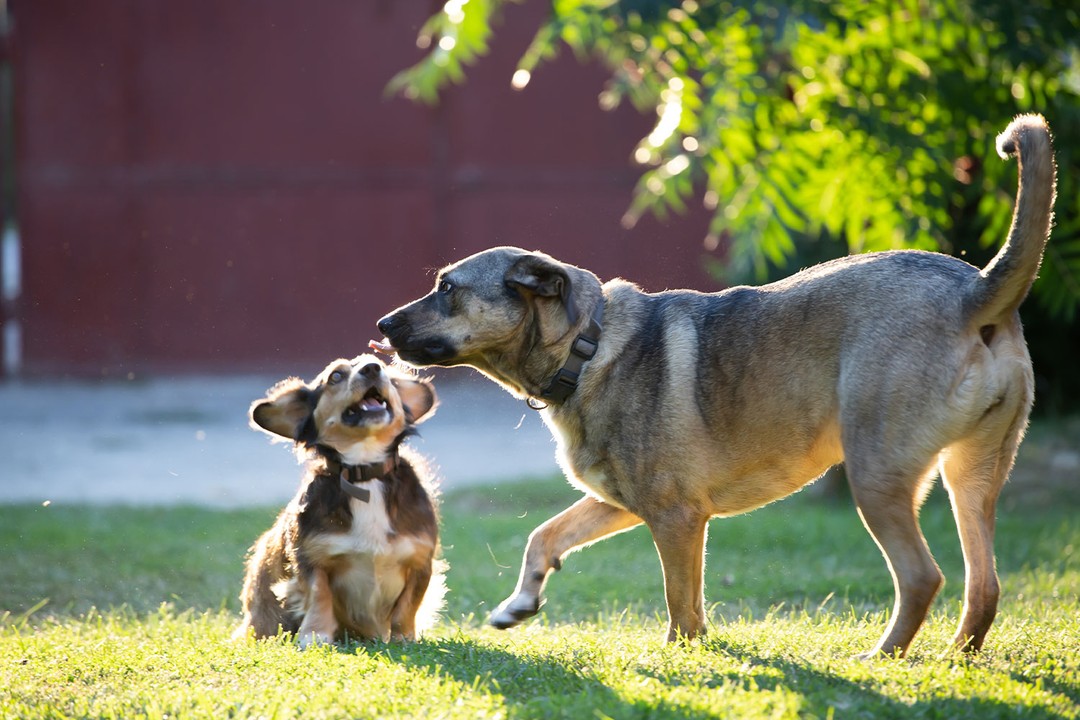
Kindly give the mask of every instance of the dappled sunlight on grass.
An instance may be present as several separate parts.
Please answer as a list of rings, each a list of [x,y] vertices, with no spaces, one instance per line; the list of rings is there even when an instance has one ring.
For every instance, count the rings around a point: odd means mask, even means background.
[[[510,632],[484,626],[488,611],[513,588],[527,532],[578,497],[563,481],[551,478],[452,493],[443,500],[443,532],[451,592],[443,622],[415,644],[354,643],[300,650],[287,638],[231,643],[244,551],[272,517],[273,510],[233,511],[0,507],[0,540],[13,551],[0,588],[0,670],[9,681],[0,691],[0,716],[7,717],[415,717],[973,717],[1077,717],[1080,698],[1080,556],[1065,549],[1080,546],[1075,508],[1040,509],[1038,524],[1025,511],[1002,514],[998,537],[1003,603],[984,652],[968,659],[947,651],[960,611],[962,564],[946,499],[938,493],[929,498],[922,525],[950,582],[905,660],[858,661],[854,656],[872,646],[886,624],[893,593],[884,562],[850,506],[800,496],[751,514],[711,523],[706,587],[710,633],[695,643],[665,644],[666,620],[659,563],[647,531],[637,529],[572,555],[549,583],[548,601],[537,618]]]
[[[145,615],[122,610],[43,622],[34,627],[8,623],[0,632],[10,683],[0,694],[3,716],[45,717],[47,708],[64,715],[142,717],[219,717],[224,711],[239,717],[318,716],[588,717],[594,708],[611,717],[662,716],[780,717],[827,716],[831,711],[878,717],[1076,717],[1078,659],[1076,647],[1061,648],[1060,637],[1078,630],[1075,603],[1054,616],[1004,624],[1001,635],[1015,641],[972,658],[916,651],[909,660],[858,661],[853,655],[874,637],[863,617],[850,613],[772,612],[757,620],[742,619],[717,625],[705,640],[684,645],[660,642],[661,623],[655,618],[622,613],[572,625],[538,623],[513,632],[500,632],[474,624],[445,624],[421,642],[408,645],[350,644],[301,650],[284,638],[234,643],[228,639],[234,619],[232,613],[179,611],[167,606]],[[938,646],[947,638],[952,618],[936,615],[927,626],[927,644]]]

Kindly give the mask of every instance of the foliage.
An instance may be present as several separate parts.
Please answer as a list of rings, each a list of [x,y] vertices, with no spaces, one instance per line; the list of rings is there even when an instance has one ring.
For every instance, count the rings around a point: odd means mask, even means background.
[[[883,560],[852,509],[799,496],[746,516],[715,521],[710,528],[707,588],[712,625],[708,638],[685,646],[662,643],[664,606],[655,551],[643,530],[629,532],[573,555],[550,583],[549,602],[538,620],[506,633],[481,626],[488,608],[512,589],[527,530],[577,497],[561,479],[546,479],[448,493],[443,504],[443,541],[451,566],[447,618],[429,637],[413,645],[349,644],[300,651],[287,638],[231,643],[245,546],[273,519],[273,509],[231,510],[0,506],[0,547],[7,549],[0,598],[0,717],[347,718],[359,717],[540,718],[831,717],[1080,718],[1080,604],[1080,531],[1074,503],[1029,504],[1032,496],[1014,483],[1005,488],[998,531],[998,565],[1002,578],[1002,609],[983,653],[972,659],[942,654],[959,615],[962,568],[944,493],[931,495],[924,513],[924,531],[950,581],[906,661],[857,662],[852,656],[871,645],[883,628],[892,591]]]
[[[624,222],[631,225],[645,212],[681,211],[704,188],[704,204],[714,212],[706,247],[723,253],[724,262],[713,262],[729,281],[766,279],[773,268],[786,266],[801,253],[817,257],[909,246],[965,254],[1001,244],[1008,227],[1016,170],[994,156],[993,138],[1017,112],[1042,112],[1056,132],[1059,169],[1057,221],[1037,291],[1042,304],[1059,317],[1072,319],[1080,302],[1080,163],[1080,7],[1048,0],[790,0],[781,3],[764,0],[553,0],[551,13],[520,62],[512,84],[519,88],[565,44],[582,60],[599,57],[613,72],[599,101],[607,109],[627,100],[643,111],[655,110],[658,123],[633,153],[644,170]],[[494,17],[507,0],[452,0],[423,29],[420,40],[435,50],[393,80],[392,88],[432,103],[446,81],[461,81],[464,66],[485,52]]]

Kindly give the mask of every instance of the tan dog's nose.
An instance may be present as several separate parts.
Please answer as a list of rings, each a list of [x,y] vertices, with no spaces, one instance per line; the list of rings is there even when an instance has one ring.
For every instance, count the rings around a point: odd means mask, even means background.
[[[368,363],[359,370],[360,375],[366,378],[377,378],[383,368],[377,363]]]

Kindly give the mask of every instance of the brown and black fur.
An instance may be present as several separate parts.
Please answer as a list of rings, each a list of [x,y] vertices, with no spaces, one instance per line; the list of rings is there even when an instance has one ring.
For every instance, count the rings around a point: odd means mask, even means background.
[[[571,551],[643,523],[653,535],[663,569],[670,638],[693,637],[706,629],[703,583],[705,533],[710,517],[743,513],[794,492],[843,461],[861,518],[886,558],[897,597],[888,627],[870,654],[904,654],[944,580],[919,529],[918,512],[935,473],[941,474],[953,505],[966,565],[964,610],[953,643],[964,650],[980,649],[996,613],[999,591],[993,548],[996,498],[1009,473],[1033,402],[1033,373],[1017,311],[1037,274],[1052,219],[1056,174],[1049,128],[1039,115],[1016,118],[997,140],[999,153],[1020,161],[1020,182],[1012,228],[998,256],[983,270],[937,252],[897,251],[847,257],[810,268],[776,283],[707,294],[684,290],[650,294],[621,279],[601,284],[596,275],[547,255],[508,247],[489,249],[440,270],[432,293],[391,313],[378,324],[388,341],[372,346],[417,365],[472,365],[520,397],[540,398],[596,312],[602,327],[595,356],[585,362],[574,394],[540,410],[558,443],[558,459],[571,482],[587,494],[580,501],[536,529],[529,538],[516,590],[491,616],[492,625],[509,628],[537,612],[548,577]]]
[[[297,635],[301,645],[345,639],[414,640],[419,613],[421,625],[432,620],[444,593],[438,550],[438,521],[422,458],[401,445],[417,423],[432,414],[437,401],[431,384],[387,369],[373,355],[332,362],[312,384],[293,379],[281,382],[251,408],[252,426],[294,442],[298,454],[304,459],[304,475],[298,493],[251,549],[242,595],[244,618],[235,636],[267,637],[282,632]],[[341,472],[361,463],[375,469],[377,477],[353,484],[371,493],[367,502],[352,497],[342,488]],[[377,392],[386,409],[357,415],[358,400]],[[380,582],[396,591],[391,596],[380,590]]]

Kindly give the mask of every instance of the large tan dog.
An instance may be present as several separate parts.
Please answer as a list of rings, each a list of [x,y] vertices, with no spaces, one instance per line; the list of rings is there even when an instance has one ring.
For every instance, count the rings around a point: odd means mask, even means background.
[[[944,579],[921,534],[917,514],[935,473],[940,471],[953,504],[966,565],[965,602],[954,644],[966,650],[980,649],[996,613],[999,591],[992,545],[996,499],[1013,463],[1033,399],[1033,374],[1017,311],[1037,273],[1052,219],[1055,173],[1049,130],[1041,116],[1018,117],[998,139],[998,152],[1020,157],[1020,185],[1012,228],[1004,247],[983,271],[940,253],[898,251],[841,258],[760,288],[739,287],[711,295],[682,290],[649,295],[621,279],[602,285],[592,273],[540,254],[500,246],[440,270],[434,291],[379,321],[388,342],[372,344],[416,365],[470,365],[537,405],[558,442],[558,457],[568,477],[587,496],[531,533],[516,591],[491,615],[491,624],[509,628],[538,611],[547,578],[570,551],[645,522],[653,536],[663,567],[670,639],[695,636],[705,630],[703,591],[704,542],[709,518],[742,513],[793,493],[843,460],[861,517],[886,558],[897,595],[889,626],[870,654],[905,654]]]

